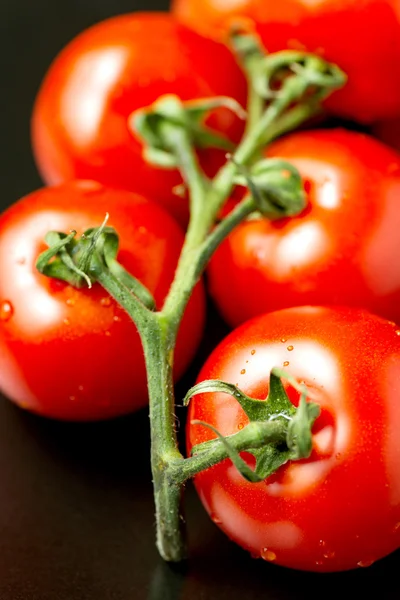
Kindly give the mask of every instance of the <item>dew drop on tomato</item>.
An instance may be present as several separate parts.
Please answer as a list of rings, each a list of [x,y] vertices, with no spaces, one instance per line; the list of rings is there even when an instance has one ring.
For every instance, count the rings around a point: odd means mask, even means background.
[[[109,297],[105,297],[100,300],[100,304],[104,307],[109,307],[111,304],[111,298]]]
[[[367,560],[362,560],[357,563],[357,567],[358,566],[362,568],[365,568],[370,566],[376,561],[373,559],[365,559]]]
[[[6,322],[10,320],[14,313],[14,309],[12,303],[7,300],[1,302],[0,307],[0,321]]]
[[[216,525],[220,525],[222,522],[216,515],[212,514],[211,515],[211,519]]]
[[[275,553],[267,548],[263,548],[261,551],[261,558],[264,560],[271,562],[275,561],[276,559],[277,558]]]

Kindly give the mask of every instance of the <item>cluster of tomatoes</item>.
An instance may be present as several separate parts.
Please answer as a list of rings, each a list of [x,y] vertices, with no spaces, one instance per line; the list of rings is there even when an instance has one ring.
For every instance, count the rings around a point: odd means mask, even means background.
[[[44,81],[35,104],[32,123],[33,151],[47,186],[14,204],[0,218],[0,389],[17,404],[48,417],[78,420],[103,419],[131,412],[147,403],[146,376],[139,337],[129,317],[99,286],[82,290],[39,274],[34,267],[48,231],[84,230],[102,223],[106,211],[120,238],[119,261],[151,291],[160,309],[173,278],[188,217],[187,199],[181,195],[182,180],[177,170],[163,170],[147,164],[142,155],[142,144],[130,126],[130,114],[170,92],[184,100],[227,95],[246,105],[246,80],[224,41],[233,22],[251,23],[270,51],[291,47],[319,53],[346,71],[349,83],[326,102],[328,111],[367,126],[397,145],[400,119],[400,12],[395,0],[279,0],[175,0],[172,13],[139,13],[117,17],[96,25],[73,40],[55,60]],[[199,379],[221,379],[238,385],[248,396],[266,398],[271,367],[282,366],[305,385],[322,410],[315,426],[313,452],[309,459],[289,464],[260,484],[246,482],[227,460],[197,476],[196,485],[208,512],[227,534],[258,557],[294,568],[329,571],[366,566],[400,546],[400,326],[400,266],[400,154],[371,136],[344,129],[296,132],[266,148],[266,155],[293,162],[303,177],[308,205],[299,217],[272,222],[254,218],[238,226],[213,256],[207,272],[208,289],[225,320],[236,328],[209,357]],[[209,423],[227,436],[246,426],[246,416],[234,399],[225,394],[202,394],[191,401],[187,449],[214,436],[210,430],[190,422],[195,419]],[[193,357],[204,329],[205,295],[202,282],[195,289],[184,316],[176,347],[175,374],[179,378]],[[237,143],[243,131],[237,117],[222,109],[213,114],[212,126]],[[201,151],[198,157],[206,173],[212,177],[225,158],[217,151]]]

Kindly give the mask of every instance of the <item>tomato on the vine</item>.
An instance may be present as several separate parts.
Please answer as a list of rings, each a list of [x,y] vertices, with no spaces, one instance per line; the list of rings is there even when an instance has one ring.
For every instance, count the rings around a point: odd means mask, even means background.
[[[57,187],[41,189],[16,203],[0,216],[0,389],[12,400],[24,408],[49,417],[72,420],[88,420],[103,419],[125,414],[147,404],[146,372],[140,338],[130,318],[104,290],[98,283],[91,288],[77,289],[59,280],[48,278],[37,271],[35,265],[38,256],[46,247],[44,236],[50,230],[65,232],[75,228],[79,235],[89,228],[102,225],[106,212],[110,213],[109,225],[115,228],[121,238],[118,259],[125,268],[148,288],[160,308],[171,284],[183,241],[183,234],[174,220],[158,205],[137,194],[105,188],[99,182],[69,182]],[[193,356],[203,332],[204,318],[204,295],[201,282],[195,289],[184,316],[176,346],[175,377],[181,376]]]
[[[386,120],[376,123],[372,129],[373,135],[377,137],[377,138],[398,151],[400,151],[400,118],[396,119]]]
[[[373,312],[400,322],[400,273],[396,259],[400,250],[400,156],[394,151],[366,135],[340,129],[302,132],[295,133],[273,144],[268,151],[268,156],[282,158],[297,167],[303,177],[308,203],[304,211],[298,217],[271,222],[262,218],[249,220],[240,224],[222,244],[212,259],[208,270],[210,291],[226,321],[235,326],[258,314],[277,309],[308,304],[319,305],[335,304],[365,307]]]
[[[166,13],[137,13],[115,17],[89,28],[72,41],[53,62],[39,92],[32,118],[32,141],[37,164],[46,182],[53,184],[76,178],[93,179],[109,185],[142,193],[158,201],[182,222],[187,218],[187,202],[179,193],[178,187],[182,180],[177,170],[166,170],[150,166],[142,156],[142,144],[128,123],[129,117],[135,110],[150,105],[164,94],[176,94],[183,100],[229,95],[244,105],[246,98],[246,85],[244,77],[230,52],[224,45],[198,35]],[[211,117],[210,126],[236,141],[240,136],[243,126],[236,116],[226,109],[219,109]],[[221,162],[221,153],[201,153],[205,169],[212,175]]]
[[[251,397],[262,399],[267,397],[270,369],[283,366],[298,382],[304,382],[311,400],[320,405],[321,413],[313,426],[313,449],[310,458],[287,463],[261,483],[250,483],[243,478],[228,459],[196,476],[195,484],[204,505],[211,517],[228,536],[256,556],[278,564],[298,569],[318,571],[335,571],[367,566],[400,547],[400,445],[399,440],[400,412],[400,331],[396,325],[362,310],[346,308],[304,307],[279,311],[255,318],[233,331],[210,356],[199,376],[199,380],[218,379],[235,384]],[[192,399],[188,421],[188,450],[216,436],[211,430],[193,420],[209,423],[227,437],[247,425],[248,418],[234,397],[221,393],[202,393]],[[287,391],[292,402],[298,402],[298,393],[288,384]],[[245,452],[249,465],[254,464],[254,458]]]
[[[369,122],[392,116],[400,115],[400,81],[398,65],[400,58],[400,11],[396,0],[320,0],[313,2],[306,0],[197,0],[174,0],[173,11],[183,22],[204,34],[217,38],[224,37],[234,22],[254,24],[264,43],[270,52],[287,48],[307,50],[321,55],[328,60],[337,64],[348,74],[348,83],[344,89],[335,93],[327,104],[335,113],[362,122]]]

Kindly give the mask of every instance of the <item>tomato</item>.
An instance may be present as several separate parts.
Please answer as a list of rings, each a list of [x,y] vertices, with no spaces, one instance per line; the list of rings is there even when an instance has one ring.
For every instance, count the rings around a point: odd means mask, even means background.
[[[233,97],[244,105],[246,98],[246,86],[244,77],[230,52],[224,45],[202,37],[179,23],[168,13],[135,13],[109,19],[85,31],[70,43],[54,61],[39,91],[32,117],[32,142],[37,163],[45,181],[53,184],[76,178],[92,179],[110,185],[146,194],[159,202],[183,222],[187,217],[187,201],[173,191],[182,181],[178,172],[155,168],[146,163],[142,156],[142,144],[127,124],[133,111],[151,104],[164,94],[175,94],[184,100],[223,95]],[[242,123],[229,110],[221,109],[210,122],[211,126],[234,139],[240,137]],[[212,174],[221,161],[220,155],[203,154],[205,169]]]
[[[253,24],[270,53],[284,48],[303,49],[317,53],[340,66],[348,74],[349,82],[343,91],[336,92],[327,104],[336,114],[362,122],[370,122],[391,116],[400,115],[400,78],[398,66],[400,58],[400,12],[397,0],[319,0],[311,2],[307,0],[215,0],[174,0],[173,10],[177,17],[193,28],[218,39],[228,31],[232,23],[239,20]]]
[[[73,227],[80,234],[90,227],[101,225],[108,210],[110,214],[109,223],[120,235],[119,261],[153,293],[159,308],[162,304],[172,281],[184,236],[177,224],[161,207],[141,196],[128,192],[108,189],[95,182],[70,182],[58,187],[41,189],[18,202],[0,216],[0,389],[12,400],[21,406],[36,413],[57,419],[78,420],[104,419],[127,413],[147,404],[146,372],[140,340],[134,325],[128,316],[98,283],[91,289],[76,289],[65,283],[39,274],[35,267],[37,257],[46,247],[44,236],[50,230],[69,232]],[[204,295],[201,284],[196,288],[188,306],[178,338],[176,352],[175,375],[180,376],[192,358],[202,334],[204,319]]]
[[[375,136],[382,141],[392,147],[398,151],[400,151],[400,119],[394,119],[390,120],[385,120],[375,124],[372,131]]]
[[[255,318],[232,332],[212,353],[200,373],[199,380],[218,379],[236,384],[248,395],[263,400],[267,395],[270,369],[283,365],[294,378],[304,382],[313,401],[320,405],[321,413],[313,427],[313,449],[310,458],[287,463],[263,482],[254,484],[244,479],[228,459],[196,476],[195,484],[203,504],[215,523],[232,539],[254,555],[284,566],[313,571],[336,571],[366,566],[400,547],[400,444],[398,431],[400,426],[400,330],[393,324],[362,310],[346,308],[304,307],[283,310]],[[233,397],[218,392],[196,395],[191,402],[188,423],[188,449],[216,436],[208,429],[191,421],[198,420],[211,424],[224,435],[234,434],[248,423],[245,413]],[[290,386],[287,391],[294,404],[298,400],[298,393]],[[246,452],[248,463],[254,465],[254,459]]]
[[[227,322],[235,326],[249,318],[267,311],[308,304],[339,304],[364,307],[376,313],[400,322],[400,273],[395,258],[400,252],[400,155],[366,135],[339,129],[295,133],[277,142],[269,148],[268,155],[285,159],[297,167],[302,175],[309,203],[299,217],[271,222],[265,219],[250,220],[240,224],[222,244],[211,261],[208,272],[210,291]]]

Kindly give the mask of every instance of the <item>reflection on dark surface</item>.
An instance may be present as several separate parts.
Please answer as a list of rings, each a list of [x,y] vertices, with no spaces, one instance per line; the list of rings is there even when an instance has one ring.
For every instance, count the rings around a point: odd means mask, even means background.
[[[179,565],[169,565],[165,563],[160,558],[151,579],[149,594],[147,600],[178,600],[184,597],[183,587],[187,576],[187,564]]]
[[[196,600],[321,599],[321,589],[330,589],[332,597],[356,586],[359,596],[398,599],[398,589],[388,583],[396,576],[400,554],[395,554],[367,569],[333,575],[317,575],[291,571],[254,559],[226,539],[205,514],[192,487],[188,489],[186,507],[189,534],[190,560],[183,566],[168,566],[158,557],[154,544],[154,525],[151,477],[148,465],[148,418],[145,410],[127,419],[89,425],[56,423],[30,416],[1,399],[0,404],[0,599],[6,600]]]
[[[367,569],[345,574],[324,576],[293,572],[253,559],[226,539],[205,514],[192,487],[188,487],[186,505],[191,559],[185,567],[171,567],[161,562],[154,545],[154,516],[149,458],[148,419],[146,411],[108,423],[74,425],[43,420],[23,412],[0,397],[0,600],[285,600],[320,599],[328,589],[331,596],[349,597],[346,591],[356,586],[358,597],[399,598],[398,587],[389,585],[391,580],[395,581],[400,562],[399,552]],[[30,152],[29,119],[34,96],[47,66],[61,47],[83,28],[108,16],[133,9],[166,7],[168,2],[128,0],[0,0],[0,55],[2,78],[0,101],[1,136],[0,153],[1,182],[0,207],[5,206],[40,185]],[[178,398],[182,398],[206,353],[227,330],[213,316],[212,338],[205,341],[197,363],[179,388]],[[184,415],[182,410],[178,415],[183,424]]]

